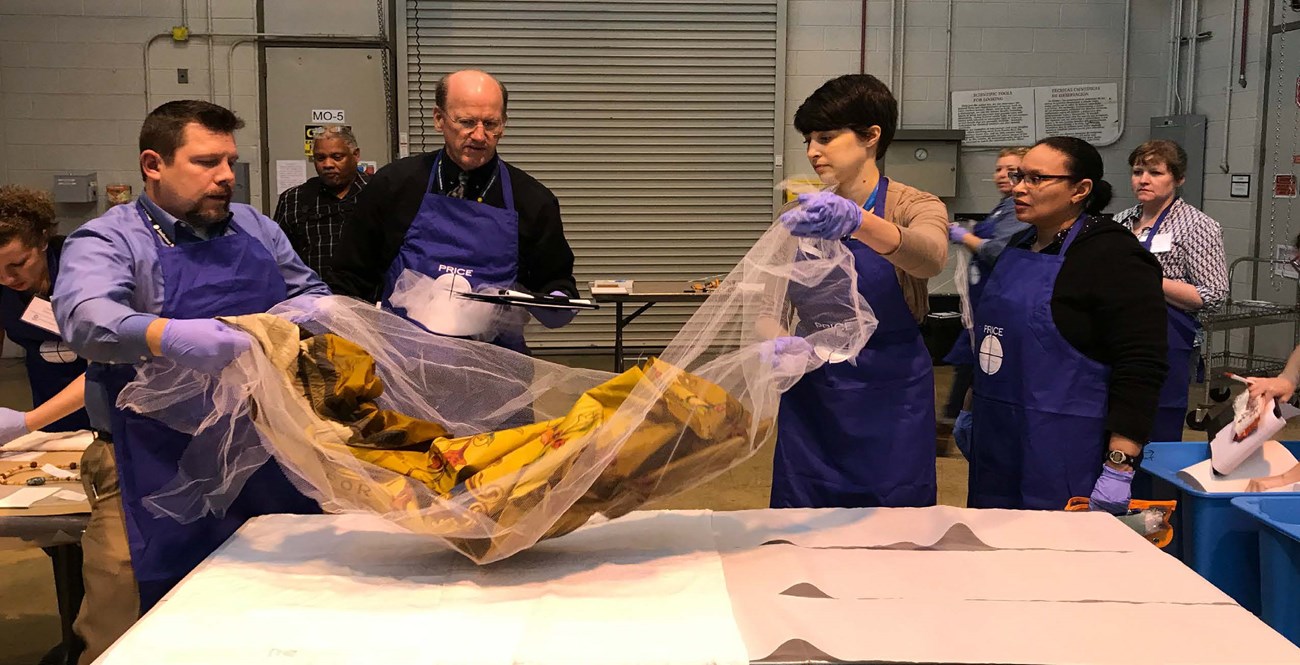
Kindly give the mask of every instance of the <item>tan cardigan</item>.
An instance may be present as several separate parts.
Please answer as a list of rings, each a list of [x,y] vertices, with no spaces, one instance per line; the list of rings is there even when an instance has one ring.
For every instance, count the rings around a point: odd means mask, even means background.
[[[945,204],[936,196],[890,179],[885,204],[885,219],[899,225],[902,243],[895,251],[881,256],[894,265],[906,301],[916,321],[920,323],[928,312],[928,279],[939,274],[946,264],[949,243],[948,232],[948,214]]]

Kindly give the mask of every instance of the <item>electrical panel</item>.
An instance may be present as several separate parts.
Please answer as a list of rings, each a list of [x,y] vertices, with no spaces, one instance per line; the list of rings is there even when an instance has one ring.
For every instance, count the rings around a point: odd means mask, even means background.
[[[900,130],[895,131],[894,138],[887,150],[882,166],[882,172],[888,177],[939,197],[953,197],[957,195],[958,170],[960,146],[964,136],[964,130]]]
[[[59,203],[97,203],[97,173],[93,172],[85,174],[58,174],[53,177],[53,184],[52,191],[54,202]]]

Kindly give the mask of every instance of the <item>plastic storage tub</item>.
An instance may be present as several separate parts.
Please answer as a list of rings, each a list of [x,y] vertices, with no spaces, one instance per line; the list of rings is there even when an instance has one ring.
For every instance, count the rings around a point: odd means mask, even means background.
[[[1156,442],[1145,446],[1141,472],[1150,478],[1149,491],[1143,482],[1135,483],[1134,499],[1178,500],[1178,506],[1173,516],[1174,538],[1166,550],[1253,613],[1260,614],[1259,539],[1255,520],[1230,502],[1236,497],[1260,497],[1257,493],[1207,493],[1194,489],[1178,477],[1178,471],[1209,458],[1209,444],[1205,442]],[[1300,459],[1300,442],[1283,442],[1285,446]],[[1300,493],[1269,493],[1270,497],[1300,497]]]
[[[1270,626],[1295,644],[1300,645],[1300,496],[1278,496],[1275,492],[1265,495],[1238,496],[1231,501],[1232,505],[1246,514],[1259,525],[1260,617]]]

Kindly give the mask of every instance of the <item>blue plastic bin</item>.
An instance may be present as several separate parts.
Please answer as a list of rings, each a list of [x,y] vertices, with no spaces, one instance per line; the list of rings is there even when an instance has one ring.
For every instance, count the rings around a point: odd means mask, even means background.
[[[1230,504],[1235,497],[1258,497],[1258,494],[1236,493],[1206,493],[1194,489],[1178,477],[1178,471],[1209,458],[1209,444],[1205,442],[1162,442],[1147,444],[1140,470],[1151,478],[1149,497],[1135,491],[1134,498],[1179,501],[1173,517],[1174,538],[1166,550],[1250,611],[1259,615],[1260,601],[1259,541],[1255,520]],[[1282,442],[1292,453],[1300,458],[1300,442]],[[1300,496],[1300,493],[1270,493],[1270,496]]]
[[[1260,616],[1263,621],[1295,644],[1300,645],[1300,497],[1270,494],[1265,495],[1239,496],[1231,501],[1232,505],[1255,520],[1259,527],[1260,598],[1261,602]]]

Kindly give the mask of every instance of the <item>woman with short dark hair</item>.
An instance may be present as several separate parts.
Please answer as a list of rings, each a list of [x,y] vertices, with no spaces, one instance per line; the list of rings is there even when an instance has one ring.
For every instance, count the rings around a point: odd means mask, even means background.
[[[880,323],[854,362],[828,364],[807,375],[782,397],[771,499],[772,507],[928,506],[936,501],[934,384],[931,361],[918,328],[928,305],[927,279],[941,272],[947,257],[947,211],[938,198],[881,176],[877,165],[893,138],[898,117],[896,100],[884,84],[871,75],[845,75],[825,83],[798,108],[793,125],[806,138],[808,159],[827,189],[803,196],[779,218],[793,235],[839,240],[853,253],[860,291]],[[800,330],[812,330],[817,324],[816,296],[791,284],[790,299],[798,311]]]
[[[1167,332],[1169,373],[1160,393],[1160,409],[1150,438],[1155,441],[1181,441],[1187,408],[1193,350],[1198,323],[1195,318],[1196,312],[1219,305],[1226,298],[1229,288],[1222,230],[1217,222],[1179,196],[1177,191],[1185,181],[1187,157],[1181,146],[1169,140],[1152,140],[1139,145],[1130,155],[1131,185],[1138,204],[1116,215],[1116,221],[1128,227],[1160,263],[1163,275],[1163,289],[1168,315]]]
[[[1158,263],[1126,228],[1099,216],[1111,199],[1111,187],[1103,178],[1102,158],[1091,144],[1073,137],[1052,137],[1038,142],[1023,158],[1012,192],[1017,218],[1033,226],[1013,239],[994,267],[975,313],[977,369],[975,373],[968,504],[972,507],[1061,510],[1072,496],[1091,496],[1091,508],[1117,513],[1127,510],[1135,464],[1148,438],[1156,411],[1156,396],[1166,372],[1165,310]]]

